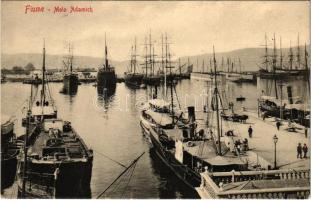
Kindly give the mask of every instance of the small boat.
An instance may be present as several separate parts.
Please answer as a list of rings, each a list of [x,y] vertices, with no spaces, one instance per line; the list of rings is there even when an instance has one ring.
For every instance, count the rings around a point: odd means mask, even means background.
[[[247,99],[245,97],[241,96],[239,97],[238,98],[237,96],[236,101],[245,101]]]

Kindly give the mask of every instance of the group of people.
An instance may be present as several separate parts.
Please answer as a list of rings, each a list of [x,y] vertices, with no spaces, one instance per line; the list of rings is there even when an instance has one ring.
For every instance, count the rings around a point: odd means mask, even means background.
[[[307,156],[308,148],[306,144],[305,143],[302,147],[301,143],[298,143],[297,150],[297,158],[303,159],[302,158],[302,153],[304,153],[303,158],[307,158]]]
[[[243,141],[242,143],[240,140],[241,139],[236,140],[234,144],[236,149],[237,149],[238,153],[241,153],[241,151],[247,151],[249,150],[248,141],[246,137]]]

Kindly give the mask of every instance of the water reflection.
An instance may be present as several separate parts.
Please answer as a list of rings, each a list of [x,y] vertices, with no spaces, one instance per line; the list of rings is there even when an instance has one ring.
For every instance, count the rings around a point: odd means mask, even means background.
[[[152,164],[154,174],[157,175],[160,182],[159,193],[159,198],[169,199],[188,198],[199,198],[198,194],[193,190],[183,183],[183,181],[181,180],[170,170],[168,168],[159,158],[153,148],[151,148],[149,152],[149,153],[151,160],[151,166]]]
[[[104,108],[104,112],[107,112],[110,105],[114,100],[115,94],[115,88],[107,88],[97,87],[97,92],[98,98],[97,96],[98,104],[98,105]]]

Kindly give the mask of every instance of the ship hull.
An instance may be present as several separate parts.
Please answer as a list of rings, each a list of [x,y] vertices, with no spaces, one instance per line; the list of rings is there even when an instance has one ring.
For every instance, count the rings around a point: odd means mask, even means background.
[[[7,122],[1,125],[1,190],[2,190],[12,185],[15,179],[16,174],[17,162],[17,156],[19,152],[19,148],[16,143],[14,131],[14,123],[11,121],[7,121]]]
[[[114,93],[116,88],[116,76],[114,71],[112,70],[108,71],[100,70],[97,75],[97,90],[99,94],[104,94],[104,91],[107,91],[107,94],[110,95]]]
[[[28,178],[26,182],[25,198],[91,198],[91,193],[90,184],[92,173],[92,158],[88,158],[87,162],[72,162],[44,163],[28,163],[28,171],[34,172],[36,173],[29,173]],[[18,184],[18,197],[22,197],[22,183],[21,178]],[[58,167],[59,172],[56,177],[55,171]],[[23,165],[23,162],[20,163]]]
[[[159,76],[144,76],[143,79],[143,83],[147,85],[159,86],[161,81],[161,77]]]
[[[16,174],[17,164],[17,158],[18,150],[15,150],[13,151],[4,155],[2,153],[1,158],[1,190],[2,190],[9,187],[14,183]]]
[[[74,74],[68,74],[70,75],[65,75],[63,78],[63,88],[62,93],[69,94],[73,94],[77,93],[79,81],[78,76]]]
[[[199,186],[201,181],[199,173],[194,172],[192,169],[182,163],[181,163],[175,158],[174,153],[164,149],[154,134],[155,133],[150,133],[150,137],[152,144],[152,149],[164,164],[186,185],[195,192],[195,187]]]
[[[124,81],[125,79],[125,84],[128,86],[132,87],[139,88],[142,83],[143,75],[144,74],[125,74]]]
[[[310,71],[308,70],[279,70],[281,71],[271,72],[263,71],[259,71],[259,77],[265,79],[284,79],[289,78],[294,76],[298,76],[309,77],[310,75]]]
[[[36,79],[27,79],[23,81],[23,84],[31,84],[38,85],[42,83],[42,80],[38,78],[34,78]]]

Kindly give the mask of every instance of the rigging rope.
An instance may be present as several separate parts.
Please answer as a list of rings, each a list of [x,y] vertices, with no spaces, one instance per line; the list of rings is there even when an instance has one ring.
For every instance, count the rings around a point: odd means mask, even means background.
[[[124,195],[126,190],[127,190],[129,184],[134,173],[135,168],[137,164],[137,161],[134,165],[130,174],[130,176],[126,185],[121,196],[121,198],[123,198],[123,194]]]
[[[105,190],[96,197],[97,199],[99,198],[104,194],[105,194],[106,191],[115,183],[127,172],[128,172],[129,169],[138,162],[139,159],[143,156],[145,152],[143,152],[140,156],[135,159],[123,172],[110,184]]]
[[[174,85],[173,89],[174,87],[175,96],[176,94],[176,99],[178,103],[179,108],[181,111],[181,106],[177,95],[176,88]]]
[[[98,153],[98,154],[103,156],[108,159],[121,166],[125,168],[128,168],[126,166],[119,162],[113,159],[108,156],[93,149],[94,152]]]
[[[12,116],[8,119],[10,120],[14,117],[17,111],[22,107],[23,107],[23,106],[25,103],[26,102],[29,100],[28,99],[24,100],[21,104],[19,104],[15,110],[14,109]]]

